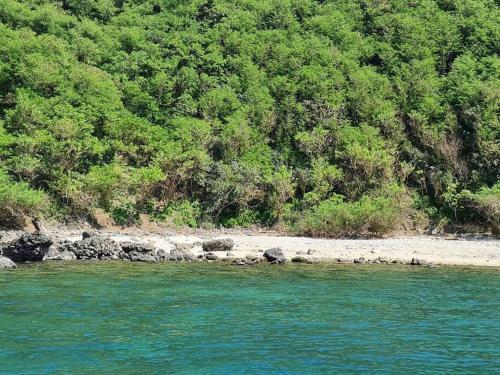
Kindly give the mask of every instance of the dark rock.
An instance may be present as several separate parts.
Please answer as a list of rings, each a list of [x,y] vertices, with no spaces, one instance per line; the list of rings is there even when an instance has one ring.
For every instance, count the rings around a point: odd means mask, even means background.
[[[386,264],[390,263],[389,259],[386,257],[380,256],[377,258],[380,263],[382,263]]]
[[[284,263],[286,262],[286,258],[280,248],[273,248],[265,251],[263,255],[267,260],[268,262],[275,263]]]
[[[72,252],[76,255],[77,259],[118,259],[121,248],[115,241],[109,238],[97,236],[91,236],[93,237],[88,237],[83,240],[75,241],[74,243],[66,245],[67,250]]]
[[[205,259],[208,260],[218,260],[219,258],[218,256],[212,253],[208,253],[205,255]]]
[[[338,263],[351,263],[351,261],[347,259],[343,258],[337,258],[334,260]]]
[[[233,249],[234,245],[234,241],[231,239],[225,238],[227,239],[217,239],[213,240],[205,241],[202,243],[202,247],[203,251],[207,252],[222,251],[230,251]]]
[[[130,261],[141,262],[149,262],[151,263],[158,262],[158,259],[154,255],[146,253],[136,251],[132,251],[127,254]]]
[[[10,259],[2,256],[0,256],[0,269],[12,269],[17,268],[16,264]]]
[[[366,263],[366,261],[364,257],[359,257],[361,258],[354,259],[354,263],[357,264],[362,264]]]
[[[99,236],[98,232],[94,231],[83,231],[82,234],[82,239],[84,239],[92,237]]]
[[[307,254],[308,255],[315,255],[317,252],[317,250],[313,249],[308,249]]]
[[[420,266],[425,265],[429,265],[432,264],[424,260],[415,258],[412,258],[410,265],[415,265]]]
[[[120,242],[120,246],[122,250],[126,253],[134,252],[139,253],[144,253],[155,254],[157,253],[157,249],[153,246],[149,244],[139,243],[126,241],[124,242]]]
[[[38,261],[42,261],[45,255],[48,253],[49,249],[53,242],[49,236],[39,233],[34,233],[32,234],[24,234],[19,238],[8,243],[2,246],[2,252],[4,256],[9,258],[15,262]]]

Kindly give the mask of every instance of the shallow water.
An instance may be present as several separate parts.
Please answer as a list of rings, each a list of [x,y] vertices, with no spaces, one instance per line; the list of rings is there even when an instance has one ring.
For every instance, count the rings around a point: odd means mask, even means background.
[[[333,266],[302,265],[241,267],[213,264],[149,264],[101,262],[97,263],[48,263],[26,266],[14,271],[0,272],[0,374],[261,374],[402,373],[425,374],[461,373],[489,374],[498,373],[500,366],[500,270],[480,268],[436,268],[381,266]]]

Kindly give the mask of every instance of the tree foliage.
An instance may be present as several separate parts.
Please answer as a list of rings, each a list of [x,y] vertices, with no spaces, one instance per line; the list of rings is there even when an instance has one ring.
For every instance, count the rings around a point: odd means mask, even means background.
[[[495,0],[382,0],[269,0],[199,0],[177,1],[155,0],[0,0],[0,154],[2,190],[20,193],[11,199],[11,211],[24,199],[27,213],[41,195],[66,218],[88,217],[95,208],[107,210],[119,223],[132,224],[143,214],[178,225],[196,226],[204,222],[234,226],[283,224],[314,235],[339,235],[363,232],[385,234],[413,216],[404,212],[418,211],[433,223],[472,224],[498,230],[498,189],[500,165],[500,59],[500,11]]]

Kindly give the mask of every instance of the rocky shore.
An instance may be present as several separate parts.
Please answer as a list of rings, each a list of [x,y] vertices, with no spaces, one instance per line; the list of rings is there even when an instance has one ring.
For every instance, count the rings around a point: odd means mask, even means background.
[[[16,268],[16,263],[46,261],[65,261],[108,260],[157,263],[162,262],[211,262],[218,261],[237,266],[255,265],[259,263],[271,263],[275,264],[294,263],[314,264],[319,263],[383,264],[406,264],[416,266],[429,266],[439,264],[489,266],[500,266],[500,240],[488,238],[471,240],[466,239],[427,237],[415,237],[384,239],[350,240],[315,239],[310,238],[244,233],[232,233],[204,232],[191,234],[134,232],[128,231],[101,231],[53,230],[52,231],[27,233],[7,231],[0,233],[0,269]]]

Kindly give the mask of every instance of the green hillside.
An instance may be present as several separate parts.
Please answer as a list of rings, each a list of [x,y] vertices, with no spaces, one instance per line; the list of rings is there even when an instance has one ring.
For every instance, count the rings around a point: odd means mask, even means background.
[[[138,224],[141,214],[173,225],[242,227],[253,225],[284,228],[307,235],[336,236],[370,233],[376,235],[419,228],[476,229],[498,232],[500,219],[500,10],[498,0],[149,0],[36,0],[26,1],[0,0],[0,225],[18,225],[24,215],[39,215],[59,221],[92,220],[96,211],[105,211],[119,224]]]

